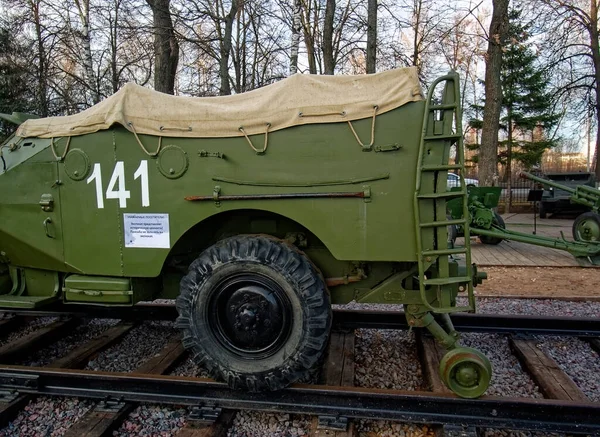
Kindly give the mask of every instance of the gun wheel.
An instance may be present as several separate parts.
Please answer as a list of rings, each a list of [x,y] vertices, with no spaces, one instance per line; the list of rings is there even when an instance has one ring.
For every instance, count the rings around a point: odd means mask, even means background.
[[[451,390],[459,396],[465,398],[476,398],[482,395],[486,391],[489,386],[492,370],[491,364],[485,355],[473,348],[459,347],[446,352],[440,363],[440,375],[442,380],[447,386]]]
[[[500,244],[503,240],[502,238],[487,236],[482,235],[478,237],[483,244],[496,245]],[[498,213],[494,212],[494,216],[492,222],[492,224],[501,228],[504,229],[507,228],[503,219]]]
[[[331,322],[331,312],[329,295],[321,274],[306,256],[294,247],[274,238],[262,236],[237,236],[220,241],[203,252],[191,265],[188,274],[181,280],[181,292],[176,302],[179,315],[176,326],[183,330],[183,345],[192,351],[194,361],[208,370],[213,378],[226,381],[231,388],[253,391],[279,390],[294,382],[308,377],[323,355],[328,339]]]
[[[573,237],[577,241],[600,241],[600,215],[593,212],[587,212],[578,216],[575,220],[572,227]]]

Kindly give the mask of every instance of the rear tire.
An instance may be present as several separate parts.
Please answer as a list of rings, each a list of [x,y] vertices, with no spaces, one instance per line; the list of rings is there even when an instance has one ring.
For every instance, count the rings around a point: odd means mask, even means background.
[[[293,246],[271,237],[262,236],[236,236],[220,241],[203,252],[191,265],[188,274],[181,280],[181,292],[176,302],[179,316],[175,325],[183,330],[183,346],[191,350],[194,362],[205,367],[213,378],[226,381],[231,388],[256,392],[281,389],[292,383],[307,377],[323,355],[328,339],[331,323],[331,308],[329,294],[321,274],[308,258]]]
[[[542,201],[539,205],[539,218],[542,219],[548,218],[547,217],[547,210]]]
[[[480,235],[482,236],[479,236],[480,241],[484,244],[493,245],[497,245],[503,241],[503,239],[494,237],[486,236]],[[504,229],[506,228],[505,223],[501,216],[498,213],[494,212],[494,217],[492,222],[494,226],[495,225]]]

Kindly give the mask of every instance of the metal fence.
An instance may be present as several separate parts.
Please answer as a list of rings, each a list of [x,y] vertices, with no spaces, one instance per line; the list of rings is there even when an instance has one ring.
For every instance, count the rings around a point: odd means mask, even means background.
[[[527,201],[530,190],[535,188],[535,182],[527,179],[515,178],[511,182],[509,191],[507,182],[499,182],[498,184],[502,189],[500,200],[500,204],[508,203],[510,197],[511,205],[520,205],[531,204]],[[448,189],[460,186],[460,180],[449,174],[447,185]],[[465,181],[469,184],[469,178]]]

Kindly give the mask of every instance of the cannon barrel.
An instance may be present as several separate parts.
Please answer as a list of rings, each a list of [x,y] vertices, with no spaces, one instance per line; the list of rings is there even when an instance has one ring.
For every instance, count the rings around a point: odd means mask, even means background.
[[[576,194],[576,189],[557,183],[553,181],[536,176],[524,171],[520,171],[520,176],[527,178],[545,185],[560,189],[568,192],[572,194]]]

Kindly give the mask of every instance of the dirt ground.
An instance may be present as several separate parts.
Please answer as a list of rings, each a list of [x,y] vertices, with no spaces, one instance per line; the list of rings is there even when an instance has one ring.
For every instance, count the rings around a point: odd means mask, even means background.
[[[488,280],[484,281],[482,285],[477,286],[475,290],[476,295],[495,296],[506,296],[506,295],[556,298],[565,297],[584,297],[600,301],[600,268],[562,267],[481,267],[480,269],[488,274]]]

